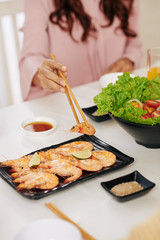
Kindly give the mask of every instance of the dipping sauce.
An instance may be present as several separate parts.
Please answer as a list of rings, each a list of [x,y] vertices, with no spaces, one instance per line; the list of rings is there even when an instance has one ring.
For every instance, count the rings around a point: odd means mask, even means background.
[[[40,121],[38,122],[32,122],[24,126],[24,129],[28,131],[35,132],[40,132],[49,130],[53,128],[54,126],[51,124],[47,122]]]
[[[132,182],[127,182],[115,185],[115,186],[111,188],[111,192],[118,196],[126,196],[133,193],[140,191],[144,189],[139,183],[135,181],[130,181]]]

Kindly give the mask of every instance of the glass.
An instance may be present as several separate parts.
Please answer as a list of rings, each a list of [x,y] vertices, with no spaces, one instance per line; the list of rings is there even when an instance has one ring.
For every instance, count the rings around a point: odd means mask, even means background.
[[[147,52],[147,76],[149,80],[153,79],[156,76],[160,74],[160,47],[156,47],[154,48],[148,49]]]

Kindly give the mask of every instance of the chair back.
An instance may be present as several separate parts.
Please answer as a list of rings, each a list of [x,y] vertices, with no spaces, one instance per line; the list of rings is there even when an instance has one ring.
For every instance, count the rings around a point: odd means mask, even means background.
[[[23,0],[4,0],[0,2],[0,62],[0,70],[1,78],[0,82],[1,86],[0,91],[2,91],[0,101],[0,107],[7,105],[13,104],[22,101],[19,78],[19,65],[18,67],[22,38],[22,36],[19,30],[19,24],[23,24],[24,13],[23,12]]]

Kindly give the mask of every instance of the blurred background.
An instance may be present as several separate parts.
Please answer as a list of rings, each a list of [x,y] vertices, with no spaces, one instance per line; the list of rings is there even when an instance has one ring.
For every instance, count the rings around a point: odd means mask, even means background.
[[[23,0],[0,0],[0,108],[13,104],[16,104],[22,101],[21,97],[21,93],[19,83],[19,78],[18,61],[20,54],[20,50],[22,46],[23,35],[20,30],[23,25],[24,20],[23,5]],[[159,30],[160,16],[159,12],[160,6],[160,1],[158,0],[150,1],[152,0],[139,0],[140,6],[140,24],[139,26],[140,34],[143,46],[144,54],[142,62],[142,67],[146,67],[146,50],[151,47],[156,47],[160,46],[160,28]]]

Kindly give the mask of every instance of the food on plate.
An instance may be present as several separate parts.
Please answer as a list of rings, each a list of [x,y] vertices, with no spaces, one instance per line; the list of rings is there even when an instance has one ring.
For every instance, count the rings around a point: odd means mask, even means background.
[[[61,145],[59,148],[64,148],[71,147],[78,148],[80,150],[93,150],[94,147],[93,144],[89,143],[91,142],[81,141],[75,141],[77,142],[73,142]]]
[[[12,181],[16,183],[21,183],[16,187],[19,189],[30,189],[34,188],[43,189],[52,189],[58,185],[59,181],[58,177],[56,175],[48,173],[42,172],[32,172],[25,175],[19,177],[14,180]]]
[[[80,151],[73,153],[73,157],[74,157],[81,160],[85,159],[90,158],[92,154],[90,150],[82,150],[84,151]]]
[[[37,152],[35,152],[35,153],[32,157],[29,162],[29,167],[35,167],[39,165],[40,163],[40,158]]]
[[[31,155],[24,156],[18,159],[4,161],[0,164],[3,166],[8,166],[12,167],[12,170],[15,170],[21,168],[28,167],[29,165],[29,163],[33,156],[33,154],[29,154]],[[38,152],[38,153],[40,160],[41,163],[45,161],[49,158],[48,153],[49,152]]]
[[[103,166],[98,160],[92,159],[84,159],[86,160],[82,160],[78,161],[78,168],[79,166],[82,170],[91,171],[95,171],[93,172],[101,170],[103,167]]]
[[[140,191],[144,189],[145,188],[141,186],[138,182],[134,181],[129,181],[131,182],[126,182],[118,184],[111,188],[111,192],[118,196],[124,196]]]
[[[50,167],[49,169],[45,170],[50,173],[53,173],[59,176],[63,177],[67,177],[64,181],[64,183],[66,183],[74,181],[78,179],[82,174],[82,170],[79,168],[71,164],[65,163],[63,164],[58,166]]]
[[[84,122],[82,122],[72,127],[70,131],[72,132],[76,132],[81,133],[88,135],[94,135],[95,133],[95,129],[92,125],[88,123],[88,125]]]
[[[149,78],[136,76],[137,77],[132,78],[129,73],[124,73],[123,75],[118,77],[118,79],[115,84],[110,84],[105,88],[103,88],[101,93],[94,97],[94,101],[98,108],[98,114],[102,114],[108,112],[115,116],[132,122],[151,125],[160,124],[160,76],[156,76],[153,80],[147,80]]]
[[[94,150],[94,146],[90,142],[84,141],[76,141],[70,143],[64,144],[56,148],[54,148],[44,151],[38,151],[33,154],[30,154],[14,160],[8,160],[0,163],[0,167],[10,167],[9,171],[13,181],[17,186],[18,190],[25,189],[52,189],[58,186],[60,181],[64,178],[63,183],[68,183],[74,181],[78,179],[83,175],[83,171],[89,171],[94,172],[99,171],[105,167],[108,167],[112,165],[116,162],[116,156],[112,153],[108,151],[100,150]]]
[[[97,151],[93,151],[92,154],[92,159],[94,158],[98,160],[103,166],[104,167],[108,167],[113,165],[116,161],[116,155],[114,153],[104,150],[95,150]]]

